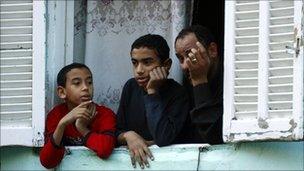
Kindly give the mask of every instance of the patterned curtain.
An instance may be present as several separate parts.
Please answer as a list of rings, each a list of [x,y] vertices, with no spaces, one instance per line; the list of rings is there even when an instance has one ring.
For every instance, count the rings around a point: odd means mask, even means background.
[[[133,77],[130,56],[130,47],[134,40],[143,35],[150,33],[162,35],[167,40],[170,47],[170,53],[173,63],[170,73],[170,77],[180,82],[182,80],[182,76],[173,46],[176,35],[182,28],[189,24],[191,16],[191,5],[192,1],[186,0],[145,0],[141,1],[121,0],[101,0],[97,1],[86,1],[86,24],[85,47],[85,62],[91,69],[93,73],[95,90],[94,95],[94,100],[100,104],[104,104],[116,112],[119,102],[121,91],[124,84],[129,78]]]

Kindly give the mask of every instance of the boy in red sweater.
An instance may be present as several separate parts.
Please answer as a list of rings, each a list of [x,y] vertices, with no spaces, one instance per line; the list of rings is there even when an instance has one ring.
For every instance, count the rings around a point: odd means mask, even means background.
[[[46,122],[45,139],[45,144],[40,153],[40,160],[42,165],[47,168],[52,168],[57,166],[61,161],[64,155],[65,150],[65,146],[83,145],[94,151],[101,158],[107,158],[111,153],[115,145],[115,141],[116,139],[114,135],[116,120],[115,115],[112,110],[103,106],[100,106],[92,102],[93,90],[93,80],[91,71],[86,65],[78,63],[73,63],[61,69],[57,76],[57,94],[65,102],[56,106],[49,112]]]

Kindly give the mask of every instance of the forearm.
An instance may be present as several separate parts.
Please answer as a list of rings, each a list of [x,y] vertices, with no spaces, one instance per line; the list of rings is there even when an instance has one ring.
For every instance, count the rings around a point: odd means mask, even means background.
[[[110,131],[109,131],[102,133],[91,132],[85,136],[85,146],[92,150],[101,158],[105,158],[109,157],[113,150],[115,146],[115,143],[116,139],[114,135],[114,131],[113,133],[110,133]]]
[[[117,138],[118,143],[121,145],[126,145],[127,143],[127,139],[130,134],[135,133],[134,131],[128,131],[120,133],[118,137]]]
[[[54,143],[58,146],[60,146],[65,129],[66,125],[66,124],[62,122],[59,122],[52,136],[53,136]]]
[[[188,105],[187,98],[181,99],[183,98],[177,98],[173,100],[170,104],[161,104],[163,103],[159,98],[158,100],[153,97],[146,97],[145,102],[151,101],[146,105],[146,109],[147,113],[146,113],[148,125],[150,131],[153,137],[154,141],[158,146],[162,146],[170,144],[176,137],[181,129],[188,113]]]

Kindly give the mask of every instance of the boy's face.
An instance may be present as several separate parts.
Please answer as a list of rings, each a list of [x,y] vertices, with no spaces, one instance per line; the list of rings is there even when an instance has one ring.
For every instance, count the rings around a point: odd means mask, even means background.
[[[66,74],[66,83],[65,87],[60,87],[59,86],[58,91],[60,98],[65,99],[69,107],[73,108],[77,106],[82,102],[91,100],[93,96],[93,81],[92,76],[89,70],[85,68],[74,68]]]
[[[145,47],[140,47],[142,48],[136,49],[136,48],[131,51],[131,58],[133,66],[133,70],[135,79],[140,87],[142,87],[145,89],[148,82],[150,78],[149,72],[158,66],[161,66],[161,64],[160,60],[155,51],[155,50],[150,49]]]

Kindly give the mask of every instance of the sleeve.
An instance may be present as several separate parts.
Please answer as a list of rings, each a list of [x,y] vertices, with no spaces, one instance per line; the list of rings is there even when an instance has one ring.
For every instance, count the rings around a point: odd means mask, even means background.
[[[46,121],[45,138],[45,143],[40,153],[40,161],[42,165],[46,168],[53,168],[57,166],[61,161],[64,155],[65,150],[64,146],[57,146],[54,142],[53,138],[53,134],[60,120],[60,118],[56,116],[56,110],[54,110],[49,113]]]
[[[183,126],[185,121],[188,114],[189,106],[189,102],[187,94],[183,91],[179,91],[167,102],[163,101],[159,94],[149,95],[144,96],[144,100],[146,109],[146,113],[148,125],[148,127],[152,135],[155,142],[158,146],[163,146],[171,144],[175,139],[179,133]]]
[[[126,91],[127,87],[127,83],[123,88],[121,96],[120,101],[119,107],[117,113],[117,129],[115,133],[116,137],[117,137],[122,133],[127,131],[126,128],[126,121],[125,117],[126,103],[127,89]]]
[[[210,88],[208,84],[201,84],[194,87],[193,88],[193,93],[194,97],[195,105],[194,109],[190,112],[192,121],[196,126],[203,142],[206,142],[212,144],[219,144],[223,142],[222,137],[222,120],[223,108],[222,89],[217,91],[215,94],[212,94]]]
[[[101,158],[108,158],[112,152],[115,146],[116,138],[114,134],[115,134],[115,127],[116,121],[115,114],[109,109],[105,109],[107,110],[102,110],[98,112],[105,112],[101,114],[100,113],[100,117],[98,117],[95,123],[96,129],[93,130],[87,134],[84,138],[85,146],[96,152],[97,156]]]

